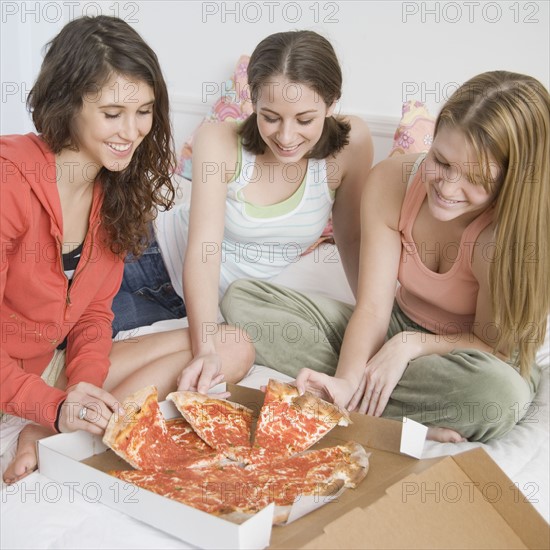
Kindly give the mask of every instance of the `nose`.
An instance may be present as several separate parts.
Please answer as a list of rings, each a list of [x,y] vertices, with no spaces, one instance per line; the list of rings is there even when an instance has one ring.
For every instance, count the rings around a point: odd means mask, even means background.
[[[138,123],[135,116],[129,114],[123,118],[122,124],[119,133],[122,138],[129,141],[135,141],[139,136],[139,132]]]
[[[279,129],[278,136],[278,140],[280,144],[284,146],[288,146],[293,144],[294,136],[294,125],[292,121],[288,120],[289,121],[283,121]]]

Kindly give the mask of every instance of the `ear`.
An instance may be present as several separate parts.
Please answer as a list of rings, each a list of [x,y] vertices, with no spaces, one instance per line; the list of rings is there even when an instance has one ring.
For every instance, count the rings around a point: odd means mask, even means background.
[[[326,117],[328,117],[332,116],[337,104],[337,100],[335,100],[328,108],[327,110]]]

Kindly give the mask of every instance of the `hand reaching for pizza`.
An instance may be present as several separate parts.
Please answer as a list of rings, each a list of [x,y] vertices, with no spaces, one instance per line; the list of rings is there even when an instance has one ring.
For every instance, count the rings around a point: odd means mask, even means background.
[[[356,388],[347,379],[330,376],[304,367],[299,373],[296,379],[296,385],[301,395],[306,391],[310,391],[322,398],[332,402],[339,407],[346,408],[353,395]]]
[[[101,388],[89,383],[83,382],[79,383],[67,389],[67,397],[61,407],[58,425],[60,432],[69,432],[79,430],[84,430],[97,435],[102,435],[112,414],[116,411],[123,414],[124,412],[120,407],[116,398]]]
[[[222,363],[219,355],[214,352],[209,354],[201,355],[194,358],[183,370],[178,380],[178,391],[194,391],[205,394],[214,386],[222,382],[225,376],[221,372]],[[230,393],[226,392],[218,395],[221,398],[229,397]]]
[[[411,340],[403,337],[404,333],[399,333],[386,342],[378,352],[367,362],[360,385],[355,392],[349,404],[349,409],[375,416],[380,416],[383,412],[393,391],[401,378],[410,360],[414,358],[411,346],[407,343]]]

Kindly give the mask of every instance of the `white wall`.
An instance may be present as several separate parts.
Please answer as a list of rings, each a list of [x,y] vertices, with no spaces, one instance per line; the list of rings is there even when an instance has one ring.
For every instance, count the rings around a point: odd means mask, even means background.
[[[378,159],[385,155],[403,100],[414,98],[426,101],[434,113],[457,86],[469,77],[486,70],[504,69],[531,74],[548,86],[550,77],[549,3],[545,1],[504,1],[420,2],[390,1],[294,2],[278,1],[202,2],[166,1],[82,2],[60,1],[2,2],[2,48],[1,71],[2,82],[1,133],[17,133],[33,130],[24,107],[24,91],[30,89],[39,67],[42,45],[57,32],[66,21],[82,13],[117,15],[132,24],[157,52],[169,86],[173,103],[175,132],[178,147],[217,96],[202,93],[207,85],[220,86],[231,73],[236,60],[241,53],[250,53],[259,40],[272,32],[307,28],[321,32],[332,41],[342,64],[344,75],[344,92],[341,102],[341,112],[359,114],[368,121],[375,133]]]

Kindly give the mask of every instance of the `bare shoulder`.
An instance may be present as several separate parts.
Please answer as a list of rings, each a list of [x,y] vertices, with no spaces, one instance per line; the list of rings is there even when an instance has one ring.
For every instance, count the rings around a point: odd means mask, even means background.
[[[234,122],[225,121],[227,122],[218,122],[204,123],[195,131],[194,141],[204,138],[217,139],[237,139],[237,124]]]
[[[350,144],[354,142],[363,142],[368,141],[372,139],[370,130],[368,125],[365,120],[360,117],[354,115],[343,117],[349,122],[351,127],[350,136]]]
[[[204,154],[205,152],[212,151],[217,153],[224,152],[229,156],[236,158],[238,138],[237,129],[237,124],[233,122],[221,122],[219,123],[203,123],[197,130],[193,139],[193,149],[194,153]]]
[[[206,123],[199,127],[193,138],[193,161],[194,179],[205,173],[210,174],[216,173],[222,176],[223,180],[228,181],[234,173],[238,162],[238,143],[237,124],[230,122],[222,122],[220,123]],[[199,169],[201,172],[194,172]]]
[[[366,122],[361,118],[357,116],[344,116],[343,119],[350,124],[349,143],[336,155],[337,159],[344,160],[344,162],[354,160],[356,164],[358,159],[357,155],[360,154],[362,159],[370,157],[372,163],[373,149],[373,144],[370,130]]]
[[[399,189],[406,189],[407,184],[419,155],[415,154],[409,155],[401,155],[384,159],[373,167],[369,175],[368,181],[373,185],[385,185],[383,186]]]
[[[401,155],[396,157],[385,159],[374,166],[369,173],[362,198],[363,208],[374,213],[378,211],[378,215],[382,215],[389,227],[397,230],[401,210],[409,178],[413,167],[419,155]]]

